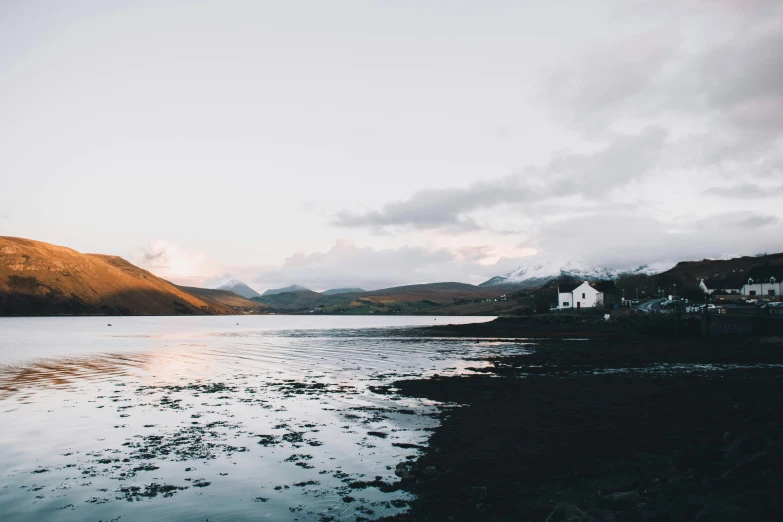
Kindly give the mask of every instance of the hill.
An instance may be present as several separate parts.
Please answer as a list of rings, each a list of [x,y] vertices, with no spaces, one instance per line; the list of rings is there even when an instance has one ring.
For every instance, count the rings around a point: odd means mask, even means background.
[[[97,254],[83,254],[69,248],[26,239],[11,237],[0,237],[0,315],[206,315],[235,313],[231,308],[213,300],[193,295],[171,283],[133,265],[120,257]]]
[[[300,285],[294,284],[289,286],[281,288],[275,289],[269,289],[263,292],[262,296],[269,296],[278,294],[282,293],[293,292],[306,291],[310,291],[309,289]]]
[[[484,289],[469,284],[449,282],[441,283],[410,285],[364,292],[352,292],[326,295],[308,290],[265,295],[253,300],[266,305],[272,310],[280,312],[306,312],[352,314],[376,313],[425,314],[437,309],[439,313],[452,313],[446,308],[459,304],[463,305],[477,301],[499,298],[497,289]],[[477,310],[489,310],[489,305],[470,308]],[[462,310],[469,309],[463,306]]]
[[[180,289],[192,295],[209,299],[229,307],[238,313],[251,314],[264,313],[268,307],[264,305],[246,298],[232,291],[217,289],[208,289],[204,288],[179,286]]]
[[[260,296],[260,294],[241,281],[239,280],[233,279],[221,285],[216,289],[221,290],[226,290],[234,293],[247,299]]]
[[[323,292],[322,291],[322,295],[334,295],[350,293],[362,293],[366,291],[360,288],[336,288],[334,289],[330,289]]]
[[[293,312],[313,309],[320,304],[322,300],[328,300],[330,296],[324,296],[319,293],[307,289],[297,291],[281,292],[270,294],[265,293],[261,296],[253,299],[253,301],[266,305],[269,309],[279,312]],[[339,300],[343,296],[332,296]]]

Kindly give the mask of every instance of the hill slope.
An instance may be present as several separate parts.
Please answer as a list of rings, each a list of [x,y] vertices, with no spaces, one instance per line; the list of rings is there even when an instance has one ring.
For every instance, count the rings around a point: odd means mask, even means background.
[[[286,287],[275,289],[269,289],[263,292],[262,296],[270,296],[279,294],[284,293],[297,292],[306,291],[310,292],[311,290],[303,286],[295,284]]]
[[[178,286],[180,289],[194,296],[206,298],[232,308],[235,312],[244,313],[263,313],[267,307],[262,304],[244,297],[232,291],[217,289],[210,289],[195,287]]]
[[[173,284],[133,265],[120,257],[96,254],[83,254],[68,248],[26,239],[0,236],[0,315],[205,315],[234,313],[231,308],[209,299],[192,295]]]
[[[265,304],[273,311],[286,312],[352,313],[403,313],[410,314],[427,313],[430,309],[452,305],[458,302],[470,301],[498,297],[497,288],[486,289],[463,283],[446,282],[403,286],[364,292],[341,293],[328,295],[306,290],[286,292],[254,298],[254,301]]]
[[[309,290],[300,290],[296,291],[286,291],[269,294],[265,292],[261,297],[254,298],[253,301],[260,303],[267,306],[274,311],[285,312],[302,311],[312,309],[319,305],[324,300],[328,300],[330,296],[323,296],[322,294]],[[338,299],[344,296],[331,296]]]
[[[332,288],[334,289],[329,289],[320,293],[324,295],[336,295],[350,293],[362,293],[366,291],[360,288]]]

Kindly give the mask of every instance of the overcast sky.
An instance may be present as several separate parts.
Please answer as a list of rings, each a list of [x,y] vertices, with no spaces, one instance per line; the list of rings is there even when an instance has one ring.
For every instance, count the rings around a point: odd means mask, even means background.
[[[341,286],[383,287],[398,284],[452,280],[477,283],[537,259],[573,259],[620,268],[685,259],[783,250],[783,2],[777,0],[459,1],[332,1],[112,2],[3,0],[0,4],[0,234],[28,237],[91,252],[118,254],[176,282],[209,285],[234,275],[259,290],[296,283],[319,289]]]

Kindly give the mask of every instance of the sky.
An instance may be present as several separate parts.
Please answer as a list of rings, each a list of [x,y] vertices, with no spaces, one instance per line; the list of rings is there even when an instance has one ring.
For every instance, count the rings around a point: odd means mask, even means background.
[[[30,238],[88,251],[118,255],[176,283],[213,286],[233,276],[260,290],[297,283],[317,290],[348,286],[368,289],[438,281],[480,282],[541,259],[576,260],[623,269],[645,264],[665,266],[686,259],[783,251],[783,2],[758,0],[388,1],[50,1],[0,1],[0,234]]]

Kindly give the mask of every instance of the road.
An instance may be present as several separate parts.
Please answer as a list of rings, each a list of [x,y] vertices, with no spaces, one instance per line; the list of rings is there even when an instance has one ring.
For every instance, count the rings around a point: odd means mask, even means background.
[[[633,307],[634,308],[647,313],[654,311],[658,312],[662,311],[660,304],[666,300],[664,299],[651,299]]]

